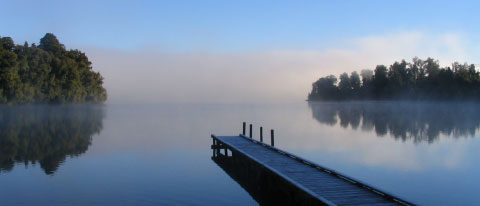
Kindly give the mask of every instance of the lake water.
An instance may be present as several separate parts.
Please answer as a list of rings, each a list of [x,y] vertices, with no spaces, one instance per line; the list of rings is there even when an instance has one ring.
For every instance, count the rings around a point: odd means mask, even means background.
[[[300,102],[292,104],[191,104],[72,106],[36,106],[0,107],[0,205],[227,205],[258,205],[248,193],[211,160],[212,155],[210,134],[231,135],[240,133],[243,121],[254,124],[254,138],[258,138],[258,126],[275,129],[275,142],[276,146],[421,205],[480,205],[480,201],[476,196],[480,188],[480,140],[479,136],[480,116],[480,105],[465,103],[399,103],[385,102],[317,103]]]

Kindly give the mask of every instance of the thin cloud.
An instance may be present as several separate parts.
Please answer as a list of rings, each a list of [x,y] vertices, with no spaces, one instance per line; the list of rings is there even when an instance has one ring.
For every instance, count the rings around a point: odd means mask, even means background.
[[[389,64],[402,59],[409,60],[413,57],[417,56],[421,58],[432,57],[440,60],[441,65],[448,65],[454,61],[474,63],[479,60],[467,54],[474,53],[469,48],[480,48],[472,45],[460,34],[447,34],[434,35],[416,31],[366,37],[344,41],[344,48],[329,48],[321,51],[315,50],[308,51],[284,50],[257,52],[222,53],[208,52],[172,53],[150,50],[130,52],[93,48],[84,48],[93,64],[95,69],[101,72],[105,78],[105,85],[109,93],[109,103],[152,103],[171,102],[175,103],[202,102],[214,102],[223,103],[236,102],[241,103],[264,102],[295,102],[304,100],[311,88],[311,83],[320,77],[330,74],[338,75],[343,72],[356,71],[367,68],[373,69],[377,64]]]

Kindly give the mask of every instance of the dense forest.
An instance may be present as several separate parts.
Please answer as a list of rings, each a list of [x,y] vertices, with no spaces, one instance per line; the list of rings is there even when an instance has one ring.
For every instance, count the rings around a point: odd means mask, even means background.
[[[105,101],[107,97],[106,91],[103,87],[103,78],[100,73],[92,71],[92,64],[84,53],[78,50],[66,50],[64,44],[63,46],[53,34],[47,33],[40,41],[38,46],[34,44],[30,45],[26,42],[22,45],[16,45],[10,37],[0,37],[0,104],[54,103],[101,103]]]
[[[389,66],[380,65],[376,66],[375,70],[362,70],[360,74],[354,71],[349,75],[346,73],[341,74],[338,79],[332,75],[321,78],[312,84],[313,87],[308,96],[308,100],[312,101],[319,100],[395,100],[399,99],[410,100],[480,100],[480,75],[473,64],[461,64],[457,62],[448,67],[440,67],[438,61],[431,58],[423,60],[416,57],[410,62],[402,61],[396,62]]]

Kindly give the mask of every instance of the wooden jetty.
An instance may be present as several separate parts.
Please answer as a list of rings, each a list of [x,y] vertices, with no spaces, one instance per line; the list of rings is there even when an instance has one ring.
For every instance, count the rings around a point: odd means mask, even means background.
[[[414,205],[414,204],[362,182],[282,150],[273,146],[274,137],[271,129],[271,146],[263,142],[263,134],[260,133],[260,142],[252,138],[252,126],[250,126],[250,137],[245,135],[245,124],[244,122],[243,133],[237,136],[217,136],[212,134],[213,143],[212,147],[213,151],[212,159],[243,187],[262,205],[372,205],[376,206],[399,205]]]

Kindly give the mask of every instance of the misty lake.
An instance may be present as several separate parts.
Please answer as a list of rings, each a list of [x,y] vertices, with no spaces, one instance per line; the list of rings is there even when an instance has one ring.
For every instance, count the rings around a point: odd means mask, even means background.
[[[479,135],[480,119],[480,105],[474,103],[382,102],[329,102],[315,103],[302,102],[287,104],[173,104],[139,105],[71,106],[0,106],[0,205],[246,205],[258,205],[252,197],[211,159],[212,155],[210,134],[225,135],[241,134],[242,122],[252,123],[254,127],[254,138],[258,138],[258,126],[275,129],[275,146],[365,182],[418,204],[425,205],[480,205],[480,201],[476,196],[480,188],[480,139]]]

